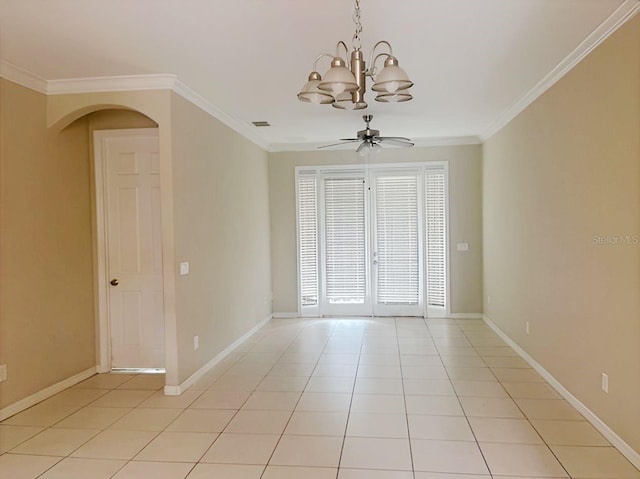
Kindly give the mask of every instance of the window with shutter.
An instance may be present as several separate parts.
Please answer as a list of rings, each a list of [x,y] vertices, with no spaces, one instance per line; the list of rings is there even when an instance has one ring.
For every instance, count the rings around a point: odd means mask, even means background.
[[[298,223],[299,275],[301,303],[303,307],[318,306],[318,226],[317,203],[317,180],[315,176],[299,176],[298,181]]]
[[[443,171],[433,171],[427,170],[425,175],[426,191],[425,197],[426,201],[426,228],[427,298],[427,305],[444,308],[446,299],[446,221],[445,198],[445,175]]]

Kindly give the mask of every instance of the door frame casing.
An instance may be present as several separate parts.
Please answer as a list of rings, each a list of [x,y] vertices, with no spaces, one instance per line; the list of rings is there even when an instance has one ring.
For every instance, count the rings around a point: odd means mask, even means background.
[[[96,368],[99,373],[111,372],[111,341],[109,311],[108,245],[108,236],[106,206],[106,141],[111,138],[155,137],[159,140],[159,132],[157,127],[151,128],[93,130],[93,179],[94,223],[92,230],[95,236],[93,241],[94,249],[95,305],[96,329]]]

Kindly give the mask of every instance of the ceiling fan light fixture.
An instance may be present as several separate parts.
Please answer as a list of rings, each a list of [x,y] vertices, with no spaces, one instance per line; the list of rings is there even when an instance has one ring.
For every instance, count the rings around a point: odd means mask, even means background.
[[[358,148],[357,152],[360,157],[373,157],[377,156],[382,149],[380,145],[376,143],[371,141],[366,141],[368,142],[363,143],[360,148]]]
[[[304,102],[316,104],[331,104],[334,102],[334,98],[330,93],[321,90],[317,87],[321,80],[321,75],[317,72],[314,71],[309,74],[308,80],[297,95],[298,99]]]
[[[365,123],[365,128],[357,132],[356,138],[344,138],[338,143],[319,146],[317,148],[328,148],[355,142],[360,142],[355,152],[362,156],[370,156],[378,153],[385,145],[401,147],[413,147],[414,143],[409,138],[397,136],[381,136],[379,130],[369,127],[374,115],[366,114],[362,117]]]
[[[347,67],[345,61],[340,57],[335,57],[331,63],[331,67],[324,76],[324,80],[320,81],[317,87],[321,90],[331,92],[335,96],[339,95],[344,92],[350,92],[358,90],[358,85],[355,77]]]
[[[409,101],[413,98],[411,94],[407,92],[402,91],[395,93],[380,93],[376,96],[375,100],[380,102],[393,103],[397,103]]]
[[[390,55],[385,61],[383,69],[375,76],[375,82],[372,87],[372,91],[380,92],[393,93],[410,88],[413,84],[404,70],[398,66],[398,61],[396,57]]]

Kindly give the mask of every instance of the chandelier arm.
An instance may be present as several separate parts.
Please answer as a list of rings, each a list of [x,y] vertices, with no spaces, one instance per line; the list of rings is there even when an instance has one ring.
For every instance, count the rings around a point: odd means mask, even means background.
[[[349,56],[349,51],[347,46],[345,42],[341,40],[342,41],[337,42],[336,47],[336,57],[340,57],[339,50],[340,46],[342,46],[344,48],[345,52],[345,58],[346,60]]]
[[[393,51],[390,43],[385,40],[381,40],[376,43],[371,51],[369,62],[370,67],[367,71],[367,76],[373,76],[375,73],[375,61],[377,61],[377,58],[383,55],[389,56],[393,56]],[[375,53],[378,46],[383,44],[388,47],[389,51],[388,53],[381,53],[375,56],[375,60],[374,57]]]
[[[367,70],[366,75],[371,77],[375,76],[377,72],[376,63],[380,57],[384,57],[388,58],[388,57],[392,56],[392,53],[380,53],[377,55],[373,58],[373,52],[372,50],[372,57],[373,59],[370,61],[370,65],[368,69]]]
[[[327,53],[323,53],[319,55],[318,55],[315,60],[314,62],[313,71],[317,71],[317,65],[320,60],[325,57],[331,58],[332,60],[333,56],[333,55]]]

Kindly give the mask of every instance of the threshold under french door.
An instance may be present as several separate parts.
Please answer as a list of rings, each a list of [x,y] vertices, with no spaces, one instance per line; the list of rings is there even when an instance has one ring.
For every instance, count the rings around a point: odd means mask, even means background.
[[[165,368],[113,368],[110,373],[121,374],[165,374]]]

